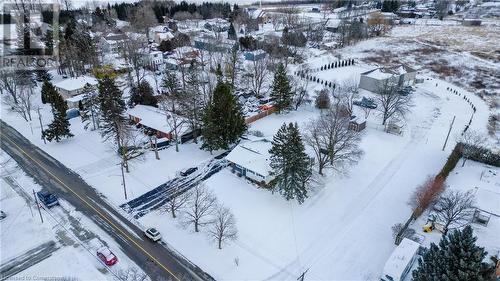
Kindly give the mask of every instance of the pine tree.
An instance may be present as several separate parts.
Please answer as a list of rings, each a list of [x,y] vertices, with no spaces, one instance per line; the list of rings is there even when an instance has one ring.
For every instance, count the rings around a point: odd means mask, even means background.
[[[101,80],[99,80],[98,89],[99,93],[98,98],[101,110],[100,121],[101,136],[106,140],[112,138],[118,146],[122,146],[123,138],[127,130],[127,120],[124,113],[126,108],[125,103],[122,98],[122,93],[115,83],[115,81],[108,77],[105,77]]]
[[[186,82],[186,88],[184,93],[185,97],[183,104],[181,106],[182,115],[186,117],[188,121],[193,132],[193,139],[196,144],[199,133],[202,115],[202,111],[204,107],[204,102],[202,94],[200,90],[200,83],[198,74],[198,70],[195,64],[192,62],[188,70]]]
[[[53,100],[56,99],[59,94],[55,88],[52,83],[47,80],[43,82],[43,83],[41,91],[41,100],[43,104],[50,103],[52,103]]]
[[[272,147],[269,152],[271,155],[271,167],[275,176],[270,184],[273,189],[276,189],[288,200],[296,198],[299,204],[303,203],[307,195],[307,190],[306,185],[311,176],[311,162],[309,156],[305,153],[305,149],[297,124],[290,123],[289,125],[283,124],[274,137],[273,136]]]
[[[211,151],[219,149],[228,149],[230,144],[236,142],[247,129],[243,115],[239,104],[235,97],[231,92],[230,86],[226,83],[219,80],[214,90],[212,101],[205,109],[202,120],[203,120],[202,134],[203,142],[201,148],[207,150]]]
[[[51,104],[52,108],[53,120],[51,124],[49,124],[48,129],[44,130],[42,134],[42,138],[44,138],[50,142],[55,139],[57,143],[64,137],[73,137],[73,135],[70,131],[69,126],[70,126],[69,122],[66,118],[66,112],[68,109],[67,105],[60,94],[56,92],[56,94],[51,97]]]
[[[234,26],[232,22],[231,21],[228,31],[228,39],[232,40],[236,40],[237,38],[236,32]]]
[[[156,98],[153,94],[153,90],[149,83],[145,80],[142,80],[137,87],[134,85],[131,89],[131,95],[129,101],[129,106],[134,106],[138,104],[151,106],[155,107],[159,106]]]
[[[99,124],[100,106],[97,92],[94,87],[87,83],[82,90],[81,94],[83,95],[82,104],[82,109],[80,112],[81,119],[84,124],[85,131],[92,123],[92,130],[99,128]]]
[[[473,236],[472,228],[467,226],[462,230],[456,230],[451,234],[442,237],[438,247],[433,242],[419,260],[419,264],[417,269],[413,271],[413,280],[418,281],[468,281],[470,280],[481,281],[492,280],[493,267],[483,261],[487,254],[484,248],[475,245],[477,238]]]
[[[274,101],[274,103],[279,113],[280,113],[284,110],[288,110],[292,108],[292,96],[291,89],[286,72],[284,65],[280,63],[277,68],[274,77],[272,88],[271,97]]]

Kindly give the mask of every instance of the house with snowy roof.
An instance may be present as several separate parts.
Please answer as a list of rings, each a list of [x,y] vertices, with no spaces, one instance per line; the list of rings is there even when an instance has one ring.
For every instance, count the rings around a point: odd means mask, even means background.
[[[389,67],[382,67],[378,68],[362,73],[361,74],[359,86],[361,88],[373,92],[377,92],[386,82],[395,83],[401,87],[403,86],[414,85],[416,76],[416,70],[409,67],[403,64],[400,64],[395,66]]]
[[[270,140],[263,138],[245,141],[237,145],[225,158],[230,164],[232,172],[258,183],[267,184],[274,178],[270,164],[270,156],[269,151],[272,145]]]
[[[65,79],[59,82],[54,84],[57,91],[62,95],[65,100],[80,95],[83,88],[88,84],[92,86],[92,87],[96,87],[98,83],[97,79],[89,76],[85,76],[74,77]]]
[[[164,138],[171,140],[175,138],[176,129],[174,123],[177,127],[178,139],[182,141],[182,136],[189,133],[189,127],[184,120],[178,116],[174,116],[171,114],[152,106],[142,105],[138,104],[132,108],[128,109],[127,112],[129,119],[139,126],[145,129],[145,133],[154,133],[159,138]],[[173,122],[173,118],[177,118],[176,122]]]

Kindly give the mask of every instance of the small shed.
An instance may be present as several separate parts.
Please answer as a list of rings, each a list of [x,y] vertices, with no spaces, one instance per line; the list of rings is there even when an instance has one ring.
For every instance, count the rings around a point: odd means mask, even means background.
[[[351,116],[351,120],[349,122],[349,129],[354,131],[359,132],[365,129],[366,127],[366,119],[364,118],[359,117],[355,116]]]

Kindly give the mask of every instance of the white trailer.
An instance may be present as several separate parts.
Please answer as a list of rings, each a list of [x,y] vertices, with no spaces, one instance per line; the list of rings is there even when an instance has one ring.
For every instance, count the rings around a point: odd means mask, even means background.
[[[382,281],[403,281],[406,277],[411,269],[414,263],[417,258],[417,254],[420,244],[409,239],[404,238],[399,245],[395,248],[393,252],[385,264],[382,276],[380,279]]]

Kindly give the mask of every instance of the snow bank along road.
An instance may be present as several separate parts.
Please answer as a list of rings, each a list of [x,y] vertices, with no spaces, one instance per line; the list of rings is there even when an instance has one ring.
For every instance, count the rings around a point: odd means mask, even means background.
[[[36,180],[45,189],[63,198],[98,225],[112,237],[113,237],[127,255],[131,259],[153,280],[213,280],[213,278],[192,263],[184,259],[172,251],[158,244],[148,241],[142,234],[142,230],[126,219],[97,194],[94,189],[82,180],[78,175],[32,144],[14,129],[0,120],[1,131],[0,138],[0,147],[11,156],[25,172]]]

